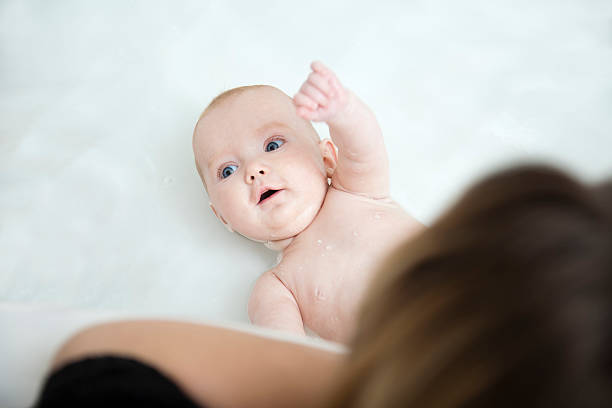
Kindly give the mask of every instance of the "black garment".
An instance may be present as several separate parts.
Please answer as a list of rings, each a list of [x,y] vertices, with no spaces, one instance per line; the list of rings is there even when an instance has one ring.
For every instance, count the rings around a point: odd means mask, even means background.
[[[35,408],[76,407],[105,408],[114,407],[196,408],[201,408],[182,391],[174,382],[154,368],[148,365],[133,359],[113,356],[103,356],[83,359],[65,366],[54,372],[47,378]]]

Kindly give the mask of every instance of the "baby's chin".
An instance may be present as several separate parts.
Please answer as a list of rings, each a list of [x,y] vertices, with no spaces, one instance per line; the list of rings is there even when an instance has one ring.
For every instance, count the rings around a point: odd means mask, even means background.
[[[295,237],[308,228],[315,218],[321,206],[313,205],[304,210],[298,215],[292,219],[290,223],[282,223],[281,225],[275,226],[262,227],[255,233],[251,232],[249,233],[238,231],[236,231],[247,238],[257,242],[270,243],[270,242],[287,240]]]

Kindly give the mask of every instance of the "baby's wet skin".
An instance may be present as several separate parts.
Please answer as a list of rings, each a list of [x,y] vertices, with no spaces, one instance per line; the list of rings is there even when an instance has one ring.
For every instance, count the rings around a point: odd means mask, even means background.
[[[355,326],[358,306],[367,287],[380,265],[381,260],[407,237],[419,232],[423,226],[411,217],[395,202],[369,199],[330,188],[323,207],[311,225],[297,237],[282,253],[282,260],[272,271],[296,298],[304,324],[324,338],[340,342],[348,342]]]
[[[312,63],[313,71],[293,100],[277,89],[266,86],[247,87],[232,93],[203,114],[194,131],[194,152],[200,173],[207,187],[213,213],[230,229],[280,252],[277,265],[258,279],[249,301],[249,316],[255,324],[304,335],[306,326],[325,339],[346,342],[351,337],[359,302],[381,259],[400,241],[419,231],[422,226],[389,197],[388,163],[380,129],[372,112],[352,93],[343,87],[333,73],[321,63]],[[319,139],[309,120],[327,121],[333,141]]]

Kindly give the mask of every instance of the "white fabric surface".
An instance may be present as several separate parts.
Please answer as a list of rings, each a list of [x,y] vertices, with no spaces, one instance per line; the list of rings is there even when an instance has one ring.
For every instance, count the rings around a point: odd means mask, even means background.
[[[227,231],[214,218],[196,172],[191,151],[191,134],[196,118],[213,96],[231,87],[259,83],[273,84],[293,96],[307,75],[312,59],[321,59],[337,72],[341,80],[365,100],[378,116],[390,156],[393,196],[411,213],[428,224],[472,181],[493,169],[521,161],[541,160],[566,168],[586,180],[598,180],[612,173],[612,4],[609,0],[403,1],[167,1],[34,1],[2,0],[0,6],[0,303],[0,407],[18,407],[32,398],[32,382],[55,346],[94,314],[180,316],[246,323],[246,301],[256,277],[275,263],[276,253]],[[76,310],[87,310],[87,318],[73,317]],[[72,311],[49,316],[44,309]],[[325,126],[317,126],[325,137]]]

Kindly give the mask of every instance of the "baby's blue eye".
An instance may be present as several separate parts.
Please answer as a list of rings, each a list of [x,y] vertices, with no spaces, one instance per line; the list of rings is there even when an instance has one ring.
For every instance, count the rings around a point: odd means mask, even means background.
[[[220,177],[224,179],[228,177],[235,172],[238,166],[234,165],[229,165],[225,167],[224,167],[220,173]]]
[[[265,150],[267,152],[273,151],[277,149],[284,144],[284,141],[280,139],[277,139],[270,142],[266,145]]]

